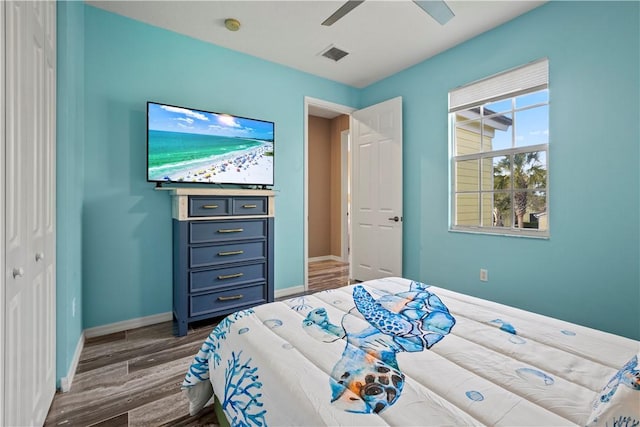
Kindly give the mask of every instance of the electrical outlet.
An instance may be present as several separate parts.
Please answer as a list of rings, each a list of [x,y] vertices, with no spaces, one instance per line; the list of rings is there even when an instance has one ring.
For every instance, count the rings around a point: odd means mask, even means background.
[[[480,269],[480,281],[487,282],[488,280],[488,270],[484,269]]]

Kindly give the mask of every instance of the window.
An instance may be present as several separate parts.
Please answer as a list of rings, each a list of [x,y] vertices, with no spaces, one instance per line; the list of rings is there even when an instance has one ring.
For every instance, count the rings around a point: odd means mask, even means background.
[[[548,193],[549,100],[548,85],[548,63],[545,59],[462,87],[450,92],[451,154],[451,230],[470,231],[504,234],[545,237],[549,236]]]

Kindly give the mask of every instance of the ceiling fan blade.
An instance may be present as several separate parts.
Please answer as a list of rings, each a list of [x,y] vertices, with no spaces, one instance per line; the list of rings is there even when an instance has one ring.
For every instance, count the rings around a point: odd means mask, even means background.
[[[417,0],[414,0],[414,2],[434,19],[442,25],[446,24],[447,22],[455,16],[454,14],[445,1],[441,0],[425,0],[421,1]]]
[[[350,0],[345,3],[330,16],[324,21],[323,21],[321,25],[326,26],[330,26],[332,25],[344,16],[365,1],[363,0]]]

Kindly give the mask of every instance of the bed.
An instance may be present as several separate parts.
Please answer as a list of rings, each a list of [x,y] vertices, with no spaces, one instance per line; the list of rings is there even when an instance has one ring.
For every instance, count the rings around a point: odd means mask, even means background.
[[[529,425],[569,425],[638,426],[640,422],[640,399],[639,342],[626,338],[402,278],[385,278],[238,311],[222,320],[203,344],[183,382],[193,415],[216,396],[230,425],[275,426],[479,425],[504,426]]]

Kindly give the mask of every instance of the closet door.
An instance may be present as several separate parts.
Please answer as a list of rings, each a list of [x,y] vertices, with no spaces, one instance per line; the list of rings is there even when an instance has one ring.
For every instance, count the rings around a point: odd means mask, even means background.
[[[55,391],[55,1],[26,2],[22,1],[5,2],[5,32],[6,36],[5,71],[6,98],[5,103],[5,262],[5,326],[4,425],[41,425],[44,421]]]
[[[5,419],[4,396],[6,395],[4,379],[6,378],[4,369],[5,365],[5,321],[4,312],[6,274],[5,255],[5,189],[4,185],[0,185],[0,270],[3,274],[0,274],[0,309],[3,313],[0,313],[0,424],[4,424]],[[0,179],[5,179],[5,120],[6,102],[5,79],[5,43],[0,43]],[[5,27],[5,3],[0,1],[0,35],[4,41],[6,36]]]

